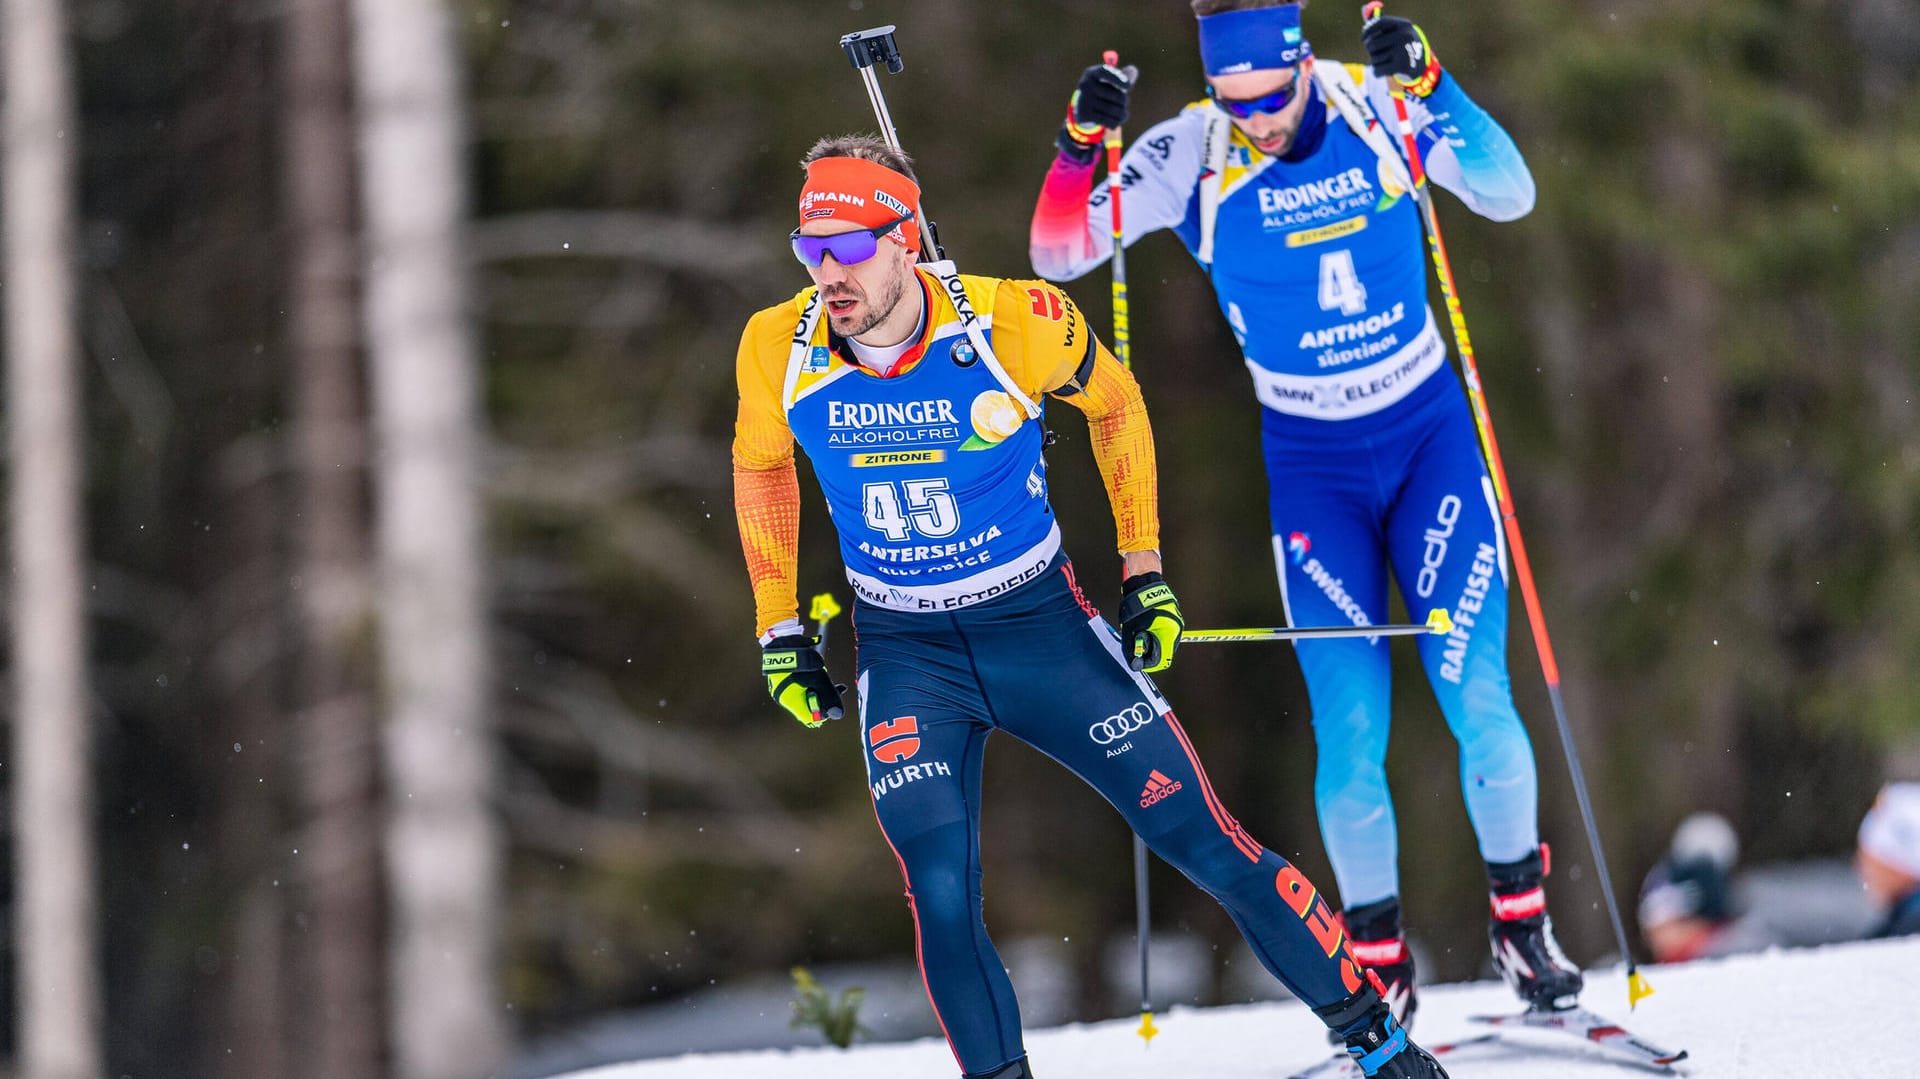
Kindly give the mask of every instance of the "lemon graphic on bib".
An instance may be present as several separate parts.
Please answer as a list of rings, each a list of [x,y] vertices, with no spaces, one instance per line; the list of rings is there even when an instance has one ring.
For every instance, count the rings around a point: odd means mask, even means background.
[[[1383,192],[1382,197],[1378,200],[1373,212],[1377,213],[1382,212],[1396,204],[1401,196],[1408,190],[1388,166],[1383,158],[1376,164],[1376,172]]]
[[[980,450],[994,447],[1015,433],[1025,420],[1024,410],[1008,393],[998,390],[987,390],[979,394],[970,405],[970,418],[975,433],[960,447],[961,451]]]

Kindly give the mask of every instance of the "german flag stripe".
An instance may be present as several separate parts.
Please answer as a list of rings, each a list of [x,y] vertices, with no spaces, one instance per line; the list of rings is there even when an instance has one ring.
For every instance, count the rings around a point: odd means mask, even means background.
[[[882,835],[899,865],[905,889],[905,895],[915,930],[915,958],[929,1003],[958,1066],[964,1073],[965,1067],[960,1061],[955,1045],[933,995],[931,985],[927,978],[923,947],[923,934],[909,874],[904,861],[886,833],[884,825],[879,819],[877,802],[869,796]]]
[[[1220,829],[1250,861],[1258,862],[1264,850],[1227,811],[1216,795],[1196,753],[1183,729],[1172,712],[1168,711],[1165,716],[1169,726],[1179,740],[1197,776],[1205,802]]]
[[[1076,601],[1084,613],[1091,618],[1099,618],[1099,612],[1090,605],[1078,583],[1070,560],[1062,563],[1061,569],[1065,575],[1071,591]]]

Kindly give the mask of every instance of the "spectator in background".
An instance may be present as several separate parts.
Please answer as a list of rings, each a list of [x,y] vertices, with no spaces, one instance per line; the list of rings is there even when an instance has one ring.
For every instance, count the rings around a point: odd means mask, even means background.
[[[1740,850],[1737,835],[1725,818],[1713,813],[1697,813],[1686,818],[1677,829],[1667,857],[1653,868],[1642,885],[1638,910],[1642,935],[1656,962],[1669,963],[1759,951],[1780,942],[1764,922],[1737,908],[1731,874]]]
[[[1854,868],[1873,904],[1886,912],[1886,919],[1872,935],[1876,939],[1920,933],[1920,783],[1896,783],[1885,786],[1860,825]]]

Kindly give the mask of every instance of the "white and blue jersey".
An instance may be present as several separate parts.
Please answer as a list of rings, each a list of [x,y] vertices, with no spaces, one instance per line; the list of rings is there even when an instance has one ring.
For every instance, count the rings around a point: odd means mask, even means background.
[[[1125,243],[1162,228],[1173,230],[1212,278],[1221,311],[1237,336],[1260,403],[1284,415],[1321,420],[1348,420],[1378,414],[1410,398],[1446,366],[1444,342],[1427,300],[1419,209],[1372,147],[1326,106],[1315,86],[1294,147],[1285,158],[1262,154],[1232,127],[1220,179],[1212,251],[1203,251],[1209,119],[1225,117],[1206,100],[1151,128],[1129,148],[1122,162]],[[1485,217],[1509,221],[1531,211],[1533,182],[1509,136],[1446,75],[1426,101],[1408,100],[1428,175]],[[1112,236],[1103,229],[1078,228],[1070,241],[1042,241],[1043,223],[1036,219],[1033,258],[1040,275],[1056,280],[1075,279],[1111,257]],[[1362,86],[1377,116],[1393,116],[1384,82],[1367,72]],[[1103,183],[1086,196],[1080,221],[1105,222],[1108,190]]]
[[[1417,204],[1383,174],[1378,154],[1341,125],[1323,137],[1320,151],[1299,162],[1259,155],[1243,143],[1229,146],[1209,270],[1221,308],[1241,346],[1258,400],[1277,413],[1320,420],[1344,420],[1377,413],[1403,400],[1445,366],[1445,348],[1425,298],[1425,263],[1416,256],[1422,236]],[[1174,229],[1191,251],[1201,246],[1197,189],[1191,213]]]
[[[1316,84],[1292,148],[1279,157],[1262,154],[1210,102],[1199,102],[1140,136],[1123,158],[1125,242],[1162,228],[1174,230],[1212,280],[1219,304],[1239,343],[1261,410],[1275,559],[1288,621],[1298,625],[1377,624],[1386,619],[1389,569],[1416,619],[1441,606],[1458,624],[1449,638],[1420,638],[1420,654],[1447,721],[1460,743],[1460,775],[1483,855],[1490,863],[1518,860],[1537,848],[1536,777],[1531,748],[1512,701],[1505,662],[1506,549],[1464,393],[1446,365],[1446,345],[1426,297],[1426,251],[1417,205],[1404,188],[1405,162],[1384,158],[1324,101]],[[1298,651],[1312,701],[1319,754],[1315,801],[1344,904],[1351,907],[1398,895],[1396,831],[1385,771],[1389,705],[1388,654],[1383,639],[1301,642]],[[1428,176],[1485,217],[1510,221],[1532,209],[1534,185],[1513,141],[1447,74],[1427,99],[1407,99]],[[1079,174],[1063,155],[1035,214],[1032,255],[1041,276],[1070,280],[1110,257],[1105,186],[1081,187],[1071,216],[1062,199]],[[1395,117],[1385,81],[1350,67],[1376,117]]]

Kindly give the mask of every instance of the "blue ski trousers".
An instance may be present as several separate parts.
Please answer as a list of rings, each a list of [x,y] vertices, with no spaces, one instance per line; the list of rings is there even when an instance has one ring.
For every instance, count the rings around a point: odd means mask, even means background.
[[[1052,758],[1105,797],[1155,852],[1223,904],[1264,966],[1302,1000],[1319,1007],[1342,1001],[1363,984],[1333,908],[1291,864],[1250,837],[1214,795],[1191,741],[1152,682],[1123,663],[1116,633],[1086,601],[1064,556],[1040,577],[998,598],[946,613],[907,612],[855,604],[861,733],[872,800],[881,829],[900,863],[929,999],[964,1074],[988,1074],[1025,1055],[1015,994],[983,921],[979,833],[983,753],[991,735],[1002,730]]]
[[[1458,767],[1470,819],[1486,861],[1508,863],[1537,849],[1537,775],[1531,745],[1513,702],[1506,662],[1507,554],[1493,491],[1462,389],[1443,371],[1405,403],[1377,416],[1338,422],[1296,418],[1264,409],[1263,445],[1269,479],[1273,548],[1287,619],[1293,625],[1381,624],[1387,616],[1389,566],[1413,619],[1421,622],[1432,608],[1445,608],[1456,626],[1451,635],[1417,637],[1420,659],[1458,748]],[[1386,776],[1390,696],[1388,638],[1350,638],[1296,643],[1311,702],[1317,753],[1315,796],[1322,834],[1347,909],[1399,894],[1396,824]]]

